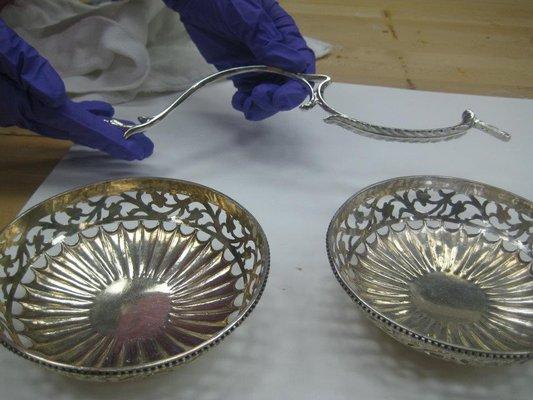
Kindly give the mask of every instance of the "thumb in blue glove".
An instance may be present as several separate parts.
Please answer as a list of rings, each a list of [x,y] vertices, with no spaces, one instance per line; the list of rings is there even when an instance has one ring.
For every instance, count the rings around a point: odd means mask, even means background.
[[[139,134],[128,140],[124,139],[122,130],[106,122],[105,118],[111,118],[114,113],[113,107],[107,103],[95,101],[85,102],[74,102],[68,99],[63,82],[51,65],[0,19],[0,126],[19,126],[49,137],[71,140],[76,143],[103,151],[114,157],[129,160],[141,160],[151,155],[153,151],[153,144],[146,136]]]
[[[238,66],[260,64],[278,67],[293,72],[315,73],[315,57],[313,51],[307,46],[294,21],[275,0],[164,0],[166,5],[178,12],[190,36],[206,60],[220,70]],[[303,102],[309,93],[299,82],[269,75],[254,75],[250,77],[233,79],[237,90],[232,100],[233,107],[242,112],[248,120],[261,120],[269,117],[280,111],[290,110]]]

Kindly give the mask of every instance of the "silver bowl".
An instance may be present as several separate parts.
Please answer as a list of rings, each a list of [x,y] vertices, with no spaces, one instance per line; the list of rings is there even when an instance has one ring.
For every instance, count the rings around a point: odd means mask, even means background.
[[[533,206],[532,202],[508,192],[481,183],[446,177],[422,176],[392,179],[364,189],[345,202],[332,219],[327,235],[327,250],[334,273],[344,289],[376,325],[400,342],[433,356],[469,365],[499,365],[525,361],[533,358],[533,272],[532,261]]]
[[[269,269],[269,250],[265,234],[253,216],[233,200],[214,190],[192,183],[176,180],[143,178],[118,180],[95,184],[61,194],[43,202],[24,213],[0,233],[0,316],[2,344],[23,357],[71,376],[99,380],[118,380],[150,374],[188,362],[219,342],[239,325],[253,309],[264,290]]]

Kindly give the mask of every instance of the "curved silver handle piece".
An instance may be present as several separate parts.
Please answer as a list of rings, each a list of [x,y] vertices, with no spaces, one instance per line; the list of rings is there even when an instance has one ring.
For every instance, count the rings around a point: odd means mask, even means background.
[[[479,120],[472,111],[466,110],[463,114],[461,122],[456,125],[443,128],[431,129],[402,129],[375,125],[352,118],[336,110],[327,103],[324,97],[325,90],[331,83],[331,79],[328,75],[314,74],[299,74],[286,71],[278,68],[261,65],[253,65],[233,68],[217,72],[197,82],[184,92],[164,110],[152,117],[139,117],[139,124],[128,124],[116,119],[112,119],[108,122],[125,129],[124,137],[128,138],[153,126],[161,121],[176,108],[201,88],[211,83],[242,74],[255,73],[268,73],[282,76],[299,81],[309,92],[309,100],[299,107],[306,110],[311,109],[317,105],[330,114],[324,121],[329,124],[334,124],[353,132],[377,139],[405,142],[434,142],[453,139],[462,136],[470,129],[474,128],[491,135],[503,141],[508,141],[512,137],[509,133]]]

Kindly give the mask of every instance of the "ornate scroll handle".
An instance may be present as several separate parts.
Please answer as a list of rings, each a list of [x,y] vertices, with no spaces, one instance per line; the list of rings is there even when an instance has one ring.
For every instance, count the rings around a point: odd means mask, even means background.
[[[314,74],[298,74],[286,71],[278,68],[260,65],[231,68],[215,73],[197,82],[179,96],[176,100],[160,113],[150,117],[139,117],[139,124],[128,124],[116,119],[112,119],[108,122],[125,129],[124,137],[128,138],[153,126],[158,123],[199,89],[211,83],[235,76],[248,73],[267,73],[279,75],[298,81],[309,90],[309,101],[300,107],[307,110],[317,105],[331,115],[324,119],[325,123],[335,124],[353,132],[378,139],[407,142],[433,142],[451,139],[459,137],[466,133],[470,128],[475,128],[491,135],[501,140],[507,141],[511,138],[510,134],[479,120],[472,111],[467,110],[463,113],[462,120],[458,125],[436,129],[420,129],[416,130],[395,128],[373,125],[356,119],[339,112],[329,105],[324,98],[325,89],[330,85],[331,79],[328,75]]]

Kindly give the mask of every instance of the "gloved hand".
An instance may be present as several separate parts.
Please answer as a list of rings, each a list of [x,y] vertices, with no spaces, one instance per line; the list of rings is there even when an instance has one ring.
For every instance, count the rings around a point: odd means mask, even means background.
[[[178,12],[190,36],[206,60],[220,70],[243,65],[265,64],[296,72],[315,73],[315,57],[313,51],[307,46],[294,21],[275,0],[164,0],[166,5]],[[271,116],[279,111],[290,110],[304,101],[309,92],[300,83],[271,75],[256,75],[251,78],[235,78],[234,83],[238,90],[232,100],[233,107],[242,112],[248,120],[261,120]]]
[[[153,143],[141,133],[127,140],[123,139],[122,130],[105,122],[103,118],[111,118],[114,113],[113,107],[107,103],[98,101],[74,102],[67,98],[63,82],[52,66],[0,19],[0,126],[17,126],[28,129],[40,134],[60,139],[65,139],[109,153],[113,157],[130,160],[147,158],[153,151]]]

